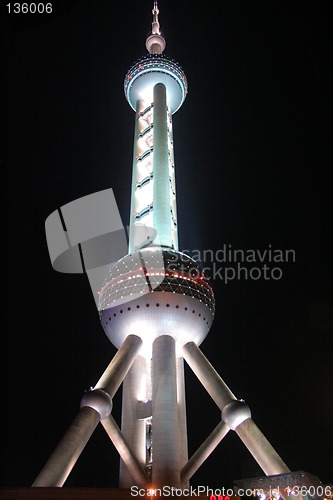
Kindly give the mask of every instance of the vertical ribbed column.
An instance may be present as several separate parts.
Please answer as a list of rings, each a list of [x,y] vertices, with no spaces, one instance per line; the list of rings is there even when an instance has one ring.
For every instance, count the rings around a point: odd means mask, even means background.
[[[135,216],[136,207],[135,192],[137,180],[137,165],[138,145],[139,123],[139,119],[140,113],[144,110],[146,106],[146,102],[143,100],[138,100],[136,104],[135,130],[134,135],[133,159],[132,176],[131,202],[130,215],[129,243],[129,253],[133,253],[135,250],[134,242]]]
[[[178,442],[178,417],[175,342],[173,338],[169,336],[160,336],[153,342],[152,373],[152,443],[153,450],[152,483],[155,487],[162,487],[166,485],[180,487],[179,447]]]
[[[154,186],[153,222],[154,228],[157,232],[159,239],[159,243],[163,246],[173,247],[171,228],[170,194],[169,177],[168,133],[167,120],[167,114],[166,91],[164,84],[160,83],[154,86],[154,116],[153,120],[154,126],[154,151],[153,164]]]
[[[187,430],[186,407],[185,391],[184,368],[184,362],[182,357],[176,359],[177,386],[177,393],[178,415],[178,433],[179,455],[179,463],[180,471],[188,461],[188,453]],[[188,487],[188,479],[181,483],[183,488]]]
[[[122,402],[122,419],[121,428],[123,435],[131,447],[132,450],[142,467],[146,466],[146,426],[145,421],[137,419],[137,411],[138,401],[142,401],[146,399],[146,361],[141,355],[137,357],[125,378],[123,383]],[[120,487],[125,488],[129,488],[136,483],[122,459],[120,460]]]

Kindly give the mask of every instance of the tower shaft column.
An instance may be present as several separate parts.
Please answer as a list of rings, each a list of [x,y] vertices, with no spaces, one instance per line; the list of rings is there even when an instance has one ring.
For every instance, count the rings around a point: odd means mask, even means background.
[[[186,410],[185,386],[184,373],[184,363],[183,358],[179,357],[176,361],[177,383],[177,393],[178,415],[178,433],[179,455],[179,466],[181,471],[183,466],[187,463],[188,459],[187,427]],[[184,488],[188,487],[188,481],[186,477],[182,483],[182,487]]]
[[[179,451],[178,438],[178,422],[177,389],[176,361],[175,350],[175,342],[173,338],[169,336],[160,336],[153,342],[152,371],[152,458],[153,456],[152,479],[153,485],[157,487],[169,486],[180,487],[180,482]]]
[[[130,443],[133,451],[142,467],[146,466],[146,424],[144,420],[139,420],[137,413],[138,402],[146,400],[146,361],[141,355],[137,357],[123,382],[122,405],[122,420],[121,427],[124,438]],[[130,488],[135,482],[124,461],[121,458],[120,465],[120,488]]]
[[[153,166],[154,184],[153,193],[154,197],[153,208],[153,222],[154,228],[157,232],[160,245],[173,248],[173,243],[171,231],[171,216],[170,193],[169,170],[168,137],[166,91],[165,84],[159,83],[154,88],[154,147]]]

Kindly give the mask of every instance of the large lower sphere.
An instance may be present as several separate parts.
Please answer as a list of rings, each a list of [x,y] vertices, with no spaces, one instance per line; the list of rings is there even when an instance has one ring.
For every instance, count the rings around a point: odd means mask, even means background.
[[[140,336],[143,341],[142,354],[149,356],[154,339],[162,335],[170,335],[175,339],[178,351],[186,342],[193,341],[199,346],[207,335],[214,319],[215,306],[214,295],[211,287],[198,265],[194,260],[182,253],[169,249],[163,249],[159,247],[151,247],[126,256],[113,265],[100,292],[99,305],[101,323],[110,341],[119,348],[127,336],[132,334]]]

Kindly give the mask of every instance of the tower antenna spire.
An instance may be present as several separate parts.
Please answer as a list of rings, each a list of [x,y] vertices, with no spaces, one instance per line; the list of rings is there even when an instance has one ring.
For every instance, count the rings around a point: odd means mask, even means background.
[[[158,8],[158,4],[157,0],[154,1],[154,6],[152,12],[153,16],[152,27],[152,33],[155,34],[160,34],[160,27],[158,19],[159,10]]]
[[[151,33],[147,36],[146,43],[146,48],[150,54],[162,54],[166,46],[166,41],[160,30],[160,26],[158,18],[159,13],[158,4],[157,0],[154,0],[154,3],[152,12],[153,16]]]

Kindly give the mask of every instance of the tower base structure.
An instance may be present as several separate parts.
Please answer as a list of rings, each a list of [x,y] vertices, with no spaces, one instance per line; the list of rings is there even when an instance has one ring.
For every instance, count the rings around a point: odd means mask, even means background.
[[[139,336],[129,335],[94,388],[82,396],[80,411],[67,432],[35,481],[32,486],[53,487],[63,485],[98,423],[101,422],[122,459],[122,469],[127,469],[132,485],[147,490],[154,488],[173,487],[184,490],[188,488],[189,480],[224,437],[231,430],[236,432],[266,475],[271,476],[292,474],[287,466],[252,420],[250,410],[244,401],[237,399],[195,343],[189,341],[183,348],[182,353],[185,360],[221,410],[221,421],[190,459],[184,464],[187,447],[183,444],[179,445],[178,435],[184,427],[185,418],[183,404],[179,405],[179,401],[183,402],[183,382],[176,379],[182,367],[182,357],[176,358],[175,342],[173,338],[167,335],[158,337],[153,344],[152,375],[153,373],[152,401],[145,401],[145,411],[142,410],[142,401],[131,402],[132,408],[131,430],[137,428],[134,423],[146,418],[152,418],[157,426],[152,431],[152,452],[148,464],[133,448],[111,415],[112,407],[112,398],[131,368],[143,362],[139,353],[143,343]],[[282,491],[281,498],[289,498]]]

